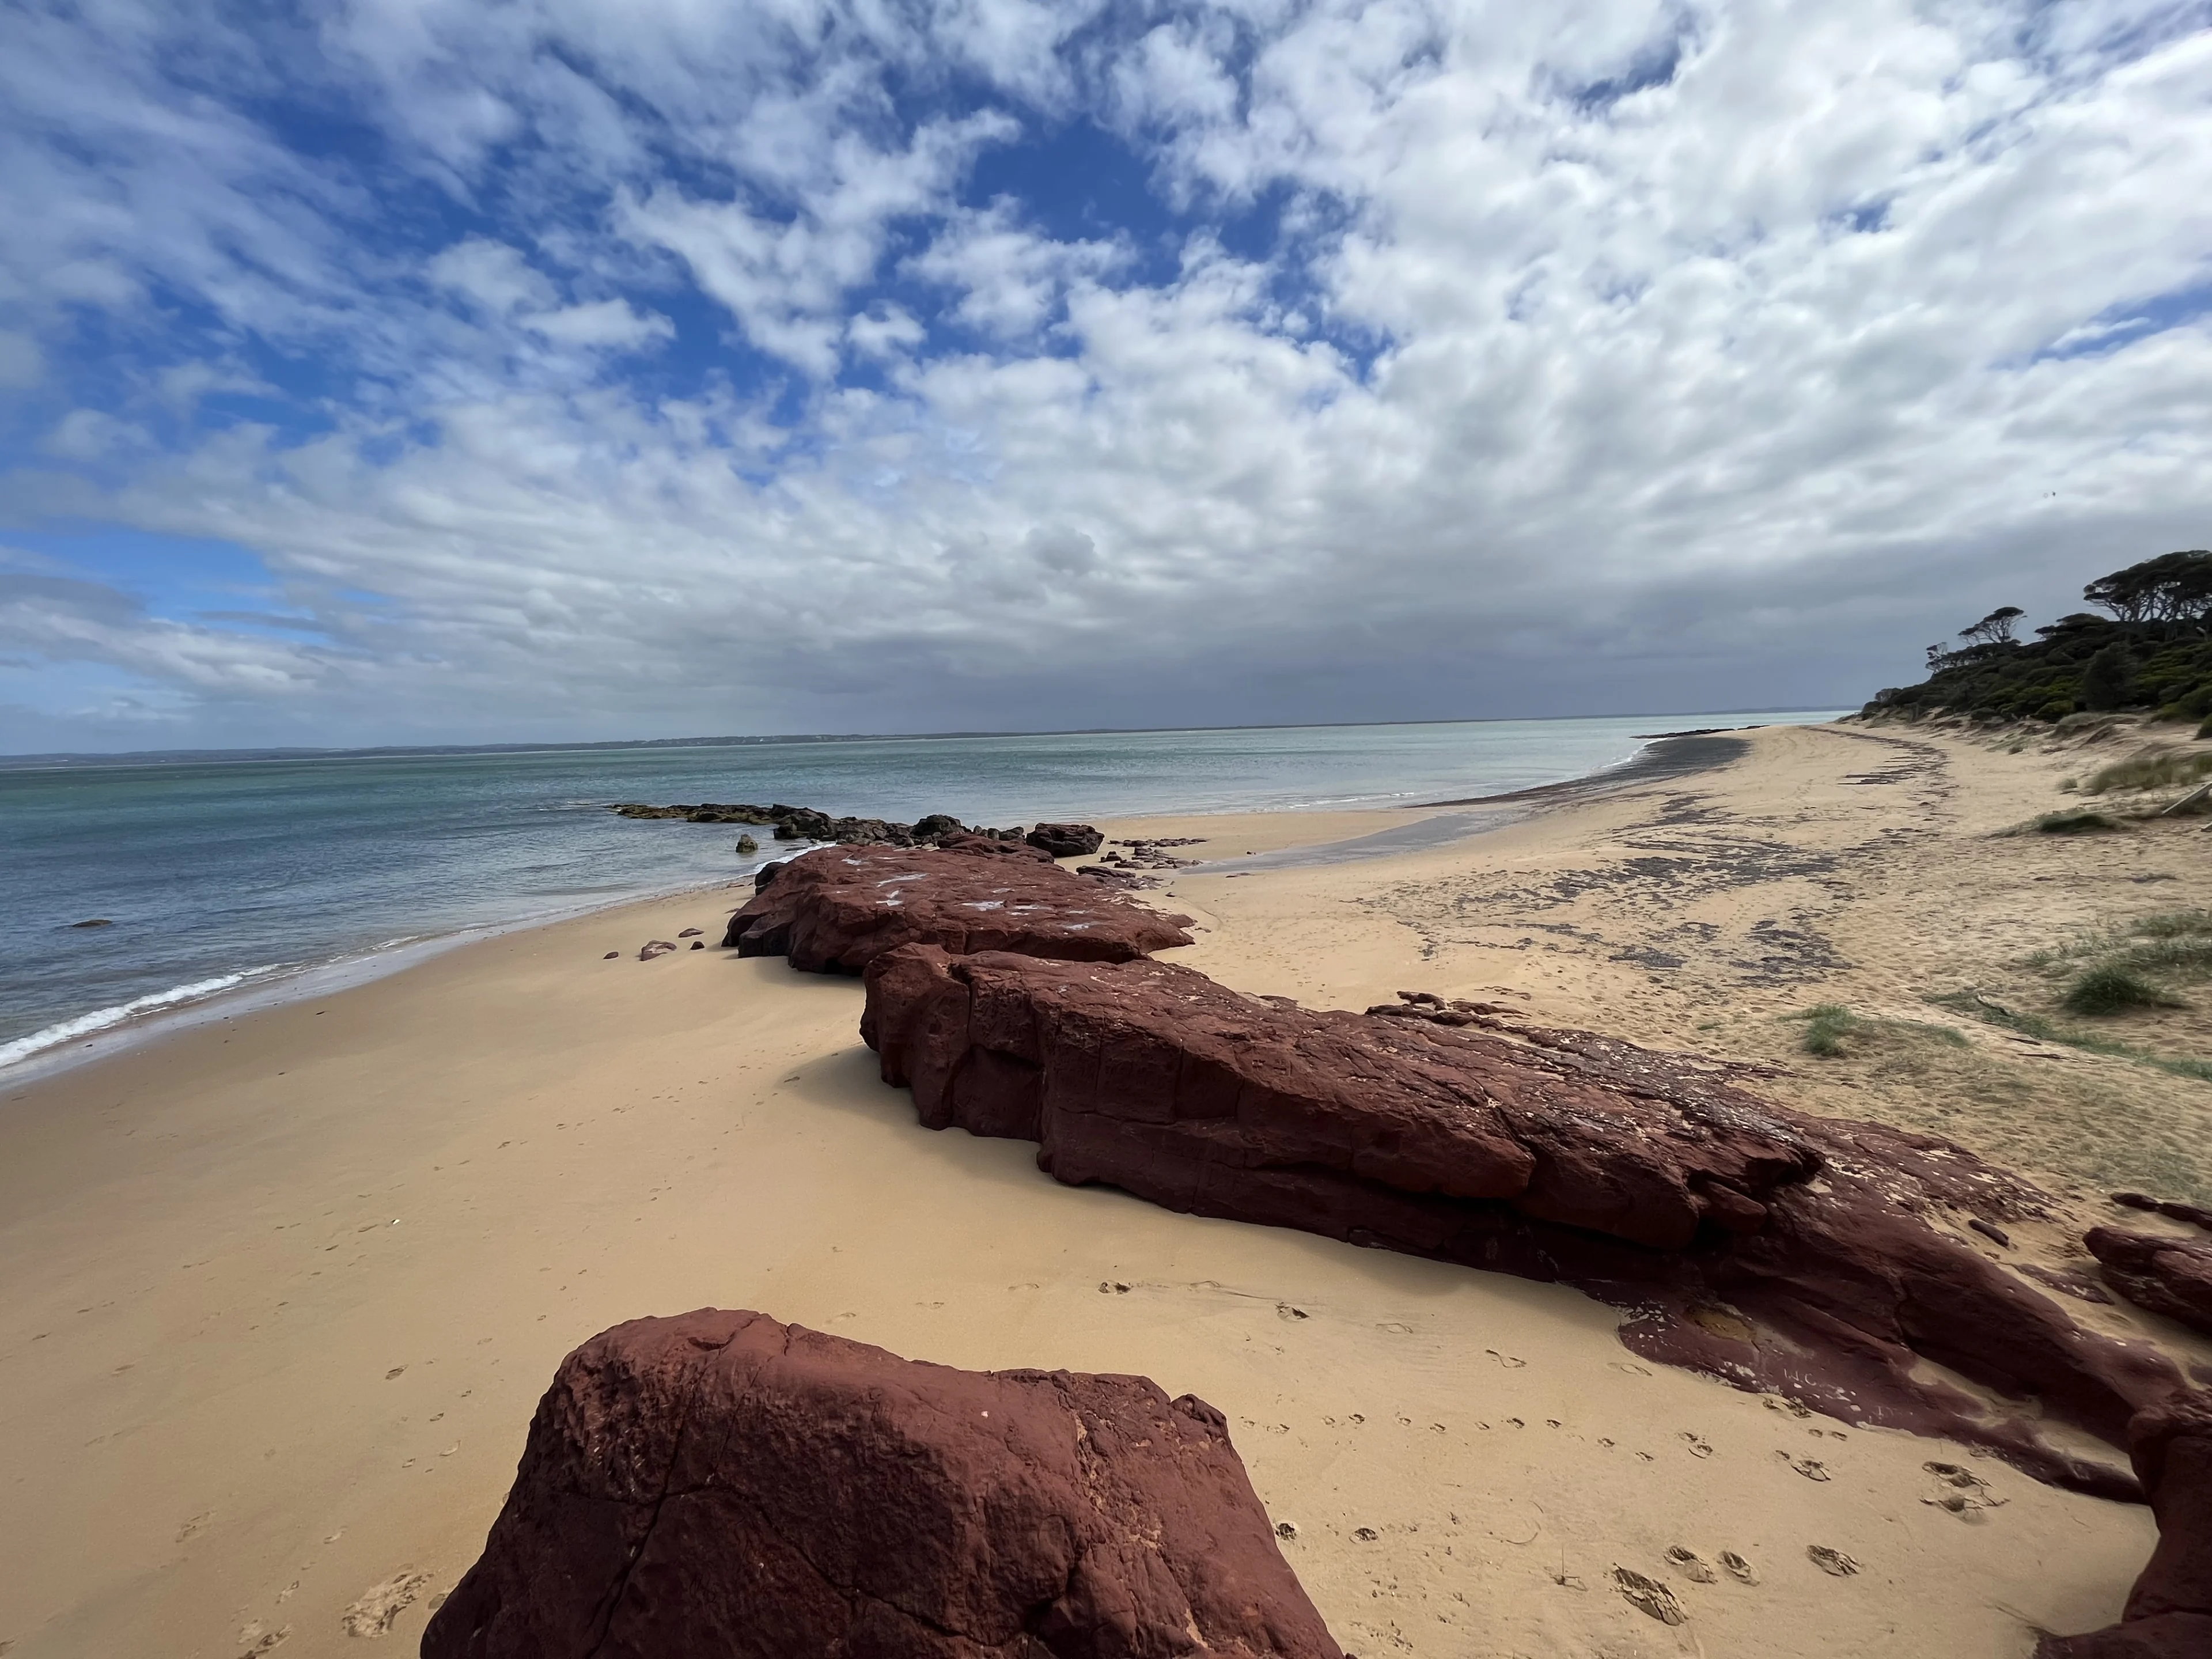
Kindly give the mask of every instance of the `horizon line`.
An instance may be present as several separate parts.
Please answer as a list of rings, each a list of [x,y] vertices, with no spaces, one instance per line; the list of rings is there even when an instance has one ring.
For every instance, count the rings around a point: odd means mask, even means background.
[[[650,738],[315,747],[301,745],[155,749],[114,751],[48,751],[0,754],[0,769],[28,769],[36,766],[151,764],[606,751],[660,748],[696,748],[868,742],[911,742],[1037,737],[1165,734],[1184,732],[1373,728],[1404,726],[1523,723],[1608,719],[1671,719],[1688,716],[1820,712],[1830,705],[1818,703],[1737,709],[1684,709],[1576,715],[1464,716],[1409,720],[1251,722],[1211,725],[883,732],[754,734]]]

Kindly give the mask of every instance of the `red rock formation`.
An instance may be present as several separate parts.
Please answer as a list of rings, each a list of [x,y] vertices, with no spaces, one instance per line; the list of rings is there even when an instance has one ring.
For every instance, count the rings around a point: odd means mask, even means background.
[[[538,1410],[514,1485],[480,1559],[429,1622],[422,1659],[793,1659],[794,1656],[898,1655],[903,1659],[1141,1659],[1173,1655],[1341,1659],[1340,1652],[1282,1558],[1218,1411],[1189,1395],[1172,1401],[1144,1377],[1029,1371],[972,1373],[918,1362],[747,1312],[705,1311],[627,1323],[590,1340],[564,1360]]]
[[[2144,1410],[2130,1425],[2130,1458],[2158,1521],[2160,1540],[2127,1601],[2120,1623],[2083,1636],[2045,1638],[2036,1648],[2036,1659],[2204,1659],[2212,1654],[2212,1394],[2195,1390]]]
[[[793,966],[808,971],[858,973],[884,951],[921,940],[957,953],[992,949],[1066,960],[1121,961],[1192,941],[1182,927],[1187,917],[1164,915],[1052,865],[1047,856],[1021,844],[977,839],[979,847],[946,849],[821,848],[791,860],[732,917],[722,943],[744,956],[787,955]]]
[[[2085,1243],[2101,1265],[2105,1279],[2124,1297],[2146,1310],[2169,1316],[2201,1333],[2212,1336],[2212,1241],[2127,1231],[2100,1226],[2086,1234]]]
[[[2006,1394],[2038,1395],[2055,1412],[2118,1444],[2131,1412],[2179,1384],[2156,1353],[2084,1331],[2058,1304],[1970,1242],[1966,1226],[2039,1215],[2045,1195],[1948,1143],[1871,1124],[1814,1118],[1765,1103],[1701,1063],[1582,1033],[1454,1027],[1415,1018],[1307,1011],[1233,993],[1190,969],[1161,963],[1054,963],[998,952],[958,957],[919,945],[880,957],[869,968],[862,1036],[879,1051],[885,1081],[910,1086],[923,1123],[1039,1141],[1039,1165],[1067,1183],[1108,1182],[1177,1210],[1254,1220],[1579,1286],[1638,1313],[1623,1335],[1639,1352],[1787,1395],[1847,1419],[1941,1431],[1996,1446],[2034,1473],[2096,1491],[2133,1493],[2125,1475],[2049,1450],[2023,1422],[1991,1428],[1964,1395],[1914,1376],[1918,1358],[1933,1358]]]

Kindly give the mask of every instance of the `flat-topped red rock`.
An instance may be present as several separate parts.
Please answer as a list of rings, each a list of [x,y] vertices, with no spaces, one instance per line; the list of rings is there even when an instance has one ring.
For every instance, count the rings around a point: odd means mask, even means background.
[[[722,942],[744,956],[783,955],[803,971],[857,974],[883,951],[916,941],[934,945],[955,954],[997,950],[1060,960],[1120,962],[1193,941],[1182,927],[1189,919],[1151,909],[1096,881],[1060,869],[1045,855],[1016,843],[990,844],[987,849],[932,850],[864,847],[821,848],[791,860],[732,917]]]
[[[1929,1358],[2121,1443],[2130,1414],[2180,1385],[2178,1372],[2156,1350],[2090,1333],[2037,1285],[1992,1257],[2002,1223],[2045,1214],[2046,1194],[1949,1143],[1870,1123],[1817,1118],[1762,1102],[1711,1064],[1586,1034],[1434,1023],[1416,1018],[1310,1011],[1237,994],[1186,968],[1157,962],[1066,963],[909,946],[877,957],[869,969],[862,1036],[879,1052],[885,1081],[911,1087],[923,1123],[1040,1142],[1039,1165],[1066,1183],[1107,1182],[1177,1210],[1301,1228],[1340,1238],[1579,1286],[1634,1313],[1622,1336],[1637,1351],[1786,1395],[1850,1420],[1899,1424],[1991,1445],[2039,1476],[2115,1496],[2135,1493],[2124,1471],[2070,1457],[2036,1439],[2030,1415],[1991,1422],[1983,1404],[1925,1375]]]
[[[538,1407],[513,1489],[478,1560],[428,1623],[422,1659],[794,1659],[794,1656],[896,1655],[910,1659],[1093,1659],[1185,1655],[1201,1659],[1343,1659],[1283,1558],[1218,1411],[1138,1376],[1032,1371],[970,1372],[918,1362],[750,1312],[708,1310],[617,1326],[567,1357]]]

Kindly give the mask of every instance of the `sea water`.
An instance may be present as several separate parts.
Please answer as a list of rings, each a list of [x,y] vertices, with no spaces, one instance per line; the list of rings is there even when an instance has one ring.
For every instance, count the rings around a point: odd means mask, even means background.
[[[57,1058],[149,1015],[339,967],[360,977],[433,942],[740,877],[780,850],[762,829],[759,854],[736,854],[737,827],[617,818],[613,802],[784,804],[908,822],[934,811],[991,825],[1169,813],[1389,807],[1497,793],[1592,774],[1632,759],[1652,729],[1825,720],[1837,710],[1777,714],[809,742],[471,754],[333,755],[305,758],[0,765],[0,1066]]]

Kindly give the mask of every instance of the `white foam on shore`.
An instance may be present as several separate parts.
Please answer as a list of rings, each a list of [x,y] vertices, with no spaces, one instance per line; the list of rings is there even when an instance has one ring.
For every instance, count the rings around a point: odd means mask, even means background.
[[[0,1067],[8,1066],[67,1042],[111,1029],[145,1013],[196,1001],[280,970],[283,964],[265,964],[151,994],[63,1021],[0,1045]]]

